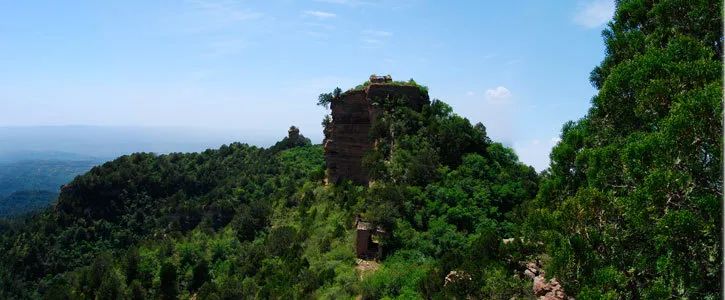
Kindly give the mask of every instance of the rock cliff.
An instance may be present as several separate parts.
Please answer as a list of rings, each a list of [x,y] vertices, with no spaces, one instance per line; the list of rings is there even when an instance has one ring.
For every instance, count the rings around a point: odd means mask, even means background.
[[[325,128],[325,139],[324,143],[326,167],[326,177],[327,183],[338,183],[344,180],[350,180],[354,183],[363,185],[368,183],[368,172],[363,168],[362,161],[365,153],[372,148],[374,141],[370,140],[369,133],[372,125],[376,119],[382,112],[380,106],[374,103],[387,99],[405,99],[404,103],[411,108],[419,111],[430,103],[427,91],[414,84],[396,82],[369,83],[362,88],[348,91],[330,103],[331,113],[332,118]]]

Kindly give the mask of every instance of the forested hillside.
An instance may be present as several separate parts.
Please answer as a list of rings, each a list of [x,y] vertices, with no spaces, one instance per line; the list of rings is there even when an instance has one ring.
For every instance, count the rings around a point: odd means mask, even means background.
[[[100,162],[89,160],[80,160],[76,161],[66,160],[23,160],[21,161],[9,162],[0,164],[0,197],[7,196],[16,191],[31,190],[43,190],[56,193],[60,191],[60,186],[70,181],[76,176],[86,172]]]
[[[10,217],[30,212],[39,209],[49,207],[59,193],[61,185],[69,182],[76,176],[86,172],[99,162],[95,160],[60,160],[49,159],[45,160],[19,160],[0,163],[0,217]],[[35,154],[30,152],[29,156]],[[7,160],[12,158],[6,156]]]
[[[8,218],[41,210],[47,208],[57,197],[59,193],[41,190],[23,190],[21,191],[17,191],[5,197],[0,197],[0,218]]]
[[[235,299],[245,297],[288,299],[306,296],[321,298],[379,298],[384,296],[523,295],[530,294],[529,282],[510,277],[520,258],[499,250],[500,241],[513,233],[512,207],[535,195],[538,179],[532,168],[518,163],[513,151],[489,140],[482,125],[473,126],[439,100],[420,113],[400,109],[378,125],[381,133],[392,128],[402,129],[396,138],[384,138],[399,145],[399,151],[374,154],[371,163],[387,162],[375,168],[378,181],[369,187],[350,185],[324,186],[322,146],[312,146],[303,136],[297,141],[284,140],[268,150],[236,143],[200,153],[159,155],[142,153],[125,156],[99,166],[65,186],[55,207],[20,224],[5,224],[2,236],[2,295],[9,298],[162,298]],[[387,254],[379,271],[360,280],[353,250],[353,217],[359,213],[394,232],[384,242]],[[452,270],[467,270],[478,284],[443,285],[446,274]],[[427,170],[412,173],[405,170]],[[460,141],[451,146],[449,140]]]

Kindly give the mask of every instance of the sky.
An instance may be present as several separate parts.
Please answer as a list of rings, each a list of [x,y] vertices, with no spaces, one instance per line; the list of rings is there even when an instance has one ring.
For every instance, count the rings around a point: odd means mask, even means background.
[[[548,166],[550,148],[557,142],[563,123],[583,117],[596,91],[588,81],[589,73],[605,56],[601,35],[615,8],[612,0],[532,1],[315,0],[305,1],[278,0],[258,1],[210,0],[169,1],[126,0],[122,1],[22,1],[0,0],[0,126],[130,126],[200,128],[282,137],[291,124],[300,127],[301,133],[318,143],[322,140],[321,122],[326,110],[315,105],[318,94],[340,87],[345,90],[365,81],[372,74],[390,74],[395,80],[413,79],[429,87],[430,95],[451,105],[455,112],[474,123],[483,122],[491,138],[515,149],[521,160],[540,171]]]

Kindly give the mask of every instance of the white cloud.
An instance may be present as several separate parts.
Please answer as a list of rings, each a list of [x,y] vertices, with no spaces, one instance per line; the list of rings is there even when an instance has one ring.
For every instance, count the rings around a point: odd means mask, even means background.
[[[472,91],[469,91],[465,94],[468,96],[474,96],[475,94],[476,93]]]
[[[586,3],[580,4],[573,20],[578,25],[588,28],[597,28],[607,23],[613,16],[615,9],[615,4],[613,0],[590,0]]]
[[[321,19],[326,19],[333,18],[337,16],[335,13],[326,12],[322,11],[308,10],[303,12],[303,15],[306,16],[313,17]]]
[[[498,87],[491,89],[486,90],[485,93],[486,99],[490,102],[503,102],[510,98],[512,94],[511,93],[507,88],[502,86],[498,86]]]

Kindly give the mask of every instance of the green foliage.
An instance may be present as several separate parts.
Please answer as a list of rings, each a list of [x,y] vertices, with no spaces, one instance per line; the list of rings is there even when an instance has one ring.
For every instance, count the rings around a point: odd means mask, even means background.
[[[428,87],[418,84],[415,80],[411,79],[407,81],[394,81],[382,83],[375,83],[378,84],[392,85],[405,86],[413,86],[418,88],[421,92],[422,93],[427,94],[428,92]],[[347,91],[346,93],[349,92],[360,91],[364,90],[373,83],[369,82],[371,81],[365,81],[365,82]]]
[[[85,160],[74,161],[52,160],[26,160],[8,163],[0,163],[0,218],[19,218],[26,214],[36,212],[50,206],[57,198],[60,186],[72,180],[75,176],[83,174],[99,162]]]
[[[322,145],[316,145],[312,146],[295,148],[284,151],[279,154],[280,161],[285,172],[291,173],[298,172],[297,176],[316,176],[316,178],[321,179],[319,176],[324,175],[324,166],[323,149]]]
[[[503,299],[531,297],[531,281],[520,275],[521,264],[543,253],[548,274],[558,277],[568,293],[581,299],[658,298],[718,298],[721,275],[721,244],[722,150],[721,8],[712,11],[704,1],[619,1],[615,20],[604,32],[608,56],[591,74],[591,81],[599,90],[586,117],[563,125],[561,142],[551,151],[551,167],[539,177],[532,168],[520,163],[514,151],[488,139],[485,127],[454,114],[451,107],[437,99],[415,112],[402,98],[374,99],[381,111],[370,131],[375,144],[363,161],[372,181],[368,187],[345,183],[323,186],[323,148],[303,137],[283,139],[268,150],[236,143],[200,153],[158,155],[147,153],[127,155],[92,169],[63,187],[56,207],[22,220],[0,223],[0,298],[95,299],[237,299],[242,298],[283,299],[420,298],[470,298]],[[386,231],[376,239],[384,249],[377,271],[357,271],[352,223],[358,215]],[[339,88],[318,98],[318,105],[326,107],[343,97]],[[383,83],[428,89],[412,81]],[[348,92],[368,87],[368,82]]]
[[[178,294],[177,279],[177,268],[173,263],[169,262],[163,263],[161,268],[159,278],[160,276],[160,298],[165,300],[168,299],[176,299]]]
[[[410,299],[417,299],[425,297],[420,291],[428,278],[428,274],[435,272],[434,268],[435,264],[433,260],[418,254],[400,252],[395,255],[387,259],[383,267],[379,270],[365,279],[362,284],[362,291],[363,299],[381,299],[385,298]]]
[[[16,162],[4,163],[0,163],[0,198],[7,196],[16,191],[31,190],[39,190],[57,193],[60,186],[72,180],[75,176],[80,175],[89,170],[99,162],[95,161],[85,160],[72,161],[50,159],[46,160],[25,160]]]
[[[553,150],[551,167],[544,177],[536,200],[528,205],[527,232],[532,239],[544,242],[551,259],[548,269],[564,284],[567,291],[584,299],[645,298],[650,299],[673,298],[714,299],[720,297],[722,260],[721,246],[722,152],[722,1],[618,1],[615,19],[604,33],[607,55],[601,65],[592,72],[591,81],[599,90],[586,117],[576,122],[567,123],[562,130],[562,140]]]
[[[337,87],[330,93],[324,93],[319,95],[317,105],[320,106],[324,107],[325,109],[329,108],[330,104],[334,101],[335,101],[339,100],[342,93],[342,90],[338,87]]]
[[[303,147],[310,146],[311,142],[309,138],[304,137],[304,136],[300,134],[296,136],[291,135],[284,138],[268,149],[273,152],[283,151],[289,149],[299,147]]]
[[[328,299],[351,298],[361,294],[368,298],[385,297],[417,298],[480,295],[484,277],[476,273],[475,282],[444,290],[442,285],[446,272],[453,270],[476,270],[490,265],[498,272],[513,274],[513,264],[495,263],[501,258],[498,241],[512,232],[508,214],[517,204],[534,195],[538,179],[532,169],[519,163],[512,151],[487,139],[483,126],[472,126],[468,121],[453,114],[449,106],[437,100],[432,107],[420,112],[396,108],[383,116],[379,134],[381,148],[372,153],[386,178],[368,187],[346,184],[323,186],[324,163],[322,145],[280,143],[267,150],[236,143],[200,153],[159,155],[141,153],[120,157],[77,178],[63,189],[56,208],[27,219],[25,226],[3,226],[0,245],[8,257],[0,264],[2,293],[16,299],[55,295],[72,299],[113,298],[211,299],[266,298],[284,299],[308,297]],[[393,232],[381,240],[389,259],[382,261],[381,269],[362,282],[355,267],[353,220],[358,213]],[[487,288],[496,292],[519,283],[498,283]],[[463,260],[461,254],[477,258],[473,261]],[[402,104],[394,100],[386,105]]]
[[[236,143],[198,153],[158,155],[144,152],[119,157],[75,178],[62,189],[56,206],[25,218],[0,222],[0,299],[298,299],[302,298],[351,299],[360,296],[366,299],[496,299],[531,298],[531,281],[519,275],[522,263],[543,256],[548,276],[556,276],[569,294],[581,299],[715,299],[720,297],[722,261],[722,96],[722,2],[671,0],[618,0],[614,20],[603,33],[607,57],[591,72],[590,81],[599,90],[586,117],[563,125],[560,143],[552,150],[550,168],[539,176],[532,168],[519,162],[514,151],[488,139],[485,127],[454,114],[452,108],[438,99],[416,112],[406,105],[406,98],[373,99],[382,112],[370,130],[376,146],[363,159],[373,183],[366,187],[345,183],[323,187],[323,148],[302,137],[286,138],[267,150]],[[386,231],[378,239],[384,250],[377,272],[356,270],[353,221],[359,215]],[[45,164],[43,173],[64,183],[87,166]],[[12,196],[12,201],[33,208],[48,202],[53,194],[34,192]],[[338,87],[333,92],[319,95],[318,104],[327,108],[344,95]],[[411,80],[383,84],[414,86],[427,94],[427,88]],[[17,178],[6,182],[35,184],[37,178]],[[0,177],[20,173],[3,165]],[[369,81],[347,92],[365,89]],[[331,119],[323,120],[326,136]],[[10,193],[0,186],[0,197]]]
[[[274,203],[286,203],[312,172],[321,176],[322,155],[320,146],[296,147],[285,151],[267,150],[236,143],[200,153],[159,155],[141,153],[122,157],[95,168],[71,182],[62,192],[57,207],[3,228],[0,237],[0,251],[5,254],[0,266],[0,283],[3,296],[10,298],[34,298],[35,290],[44,296],[46,290],[68,290],[75,294],[70,298],[94,298],[104,281],[103,292],[113,294],[118,287],[121,293],[130,297],[158,297],[160,293],[162,266],[166,272],[170,263],[178,267],[176,283],[171,285],[169,278],[163,279],[164,286],[177,286],[178,296],[182,297],[189,290],[197,290],[214,278],[203,276],[203,265],[196,265],[201,258],[208,262],[209,274],[225,274],[240,269],[252,272],[258,268],[250,258],[264,253],[251,246],[249,263],[239,264],[237,256],[229,256],[240,241],[255,241],[268,228]],[[114,259],[98,272],[89,273],[85,267],[103,252],[112,252]],[[243,278],[226,280],[221,277],[228,285],[219,284],[220,296],[230,287],[240,284]],[[213,235],[224,231],[223,239],[201,239],[206,234]]]
[[[41,210],[49,205],[57,198],[58,194],[53,192],[41,190],[23,190],[19,191],[15,191],[6,197],[0,199],[0,218],[5,217],[12,217],[30,213]]]
[[[202,287],[202,285],[209,281],[210,281],[209,267],[207,261],[204,259],[200,259],[197,264],[193,267],[192,272],[192,276],[191,281],[189,287],[189,289],[192,293]]]

